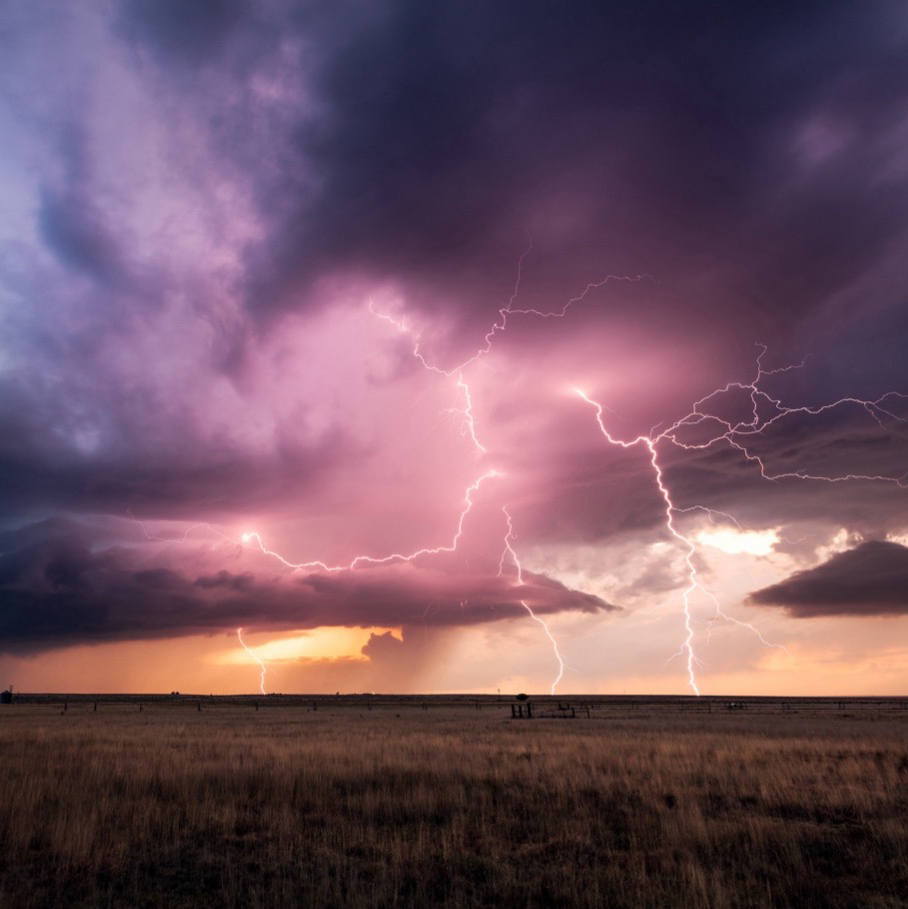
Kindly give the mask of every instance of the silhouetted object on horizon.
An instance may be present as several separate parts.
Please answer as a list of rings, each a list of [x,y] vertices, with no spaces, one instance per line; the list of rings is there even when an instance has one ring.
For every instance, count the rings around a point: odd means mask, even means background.
[[[7,690],[0,692],[0,704],[12,704],[12,686]]]
[[[516,696],[517,703],[511,704],[511,714],[512,718],[533,718],[533,710],[532,705],[529,701],[529,695],[522,693]]]

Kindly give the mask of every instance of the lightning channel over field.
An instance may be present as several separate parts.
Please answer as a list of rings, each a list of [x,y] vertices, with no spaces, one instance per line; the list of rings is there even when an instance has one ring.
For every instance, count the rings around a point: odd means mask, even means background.
[[[611,435],[604,422],[604,410],[603,405],[592,399],[582,389],[574,389],[575,393],[587,403],[596,409],[596,418],[600,431],[610,445],[627,449],[641,445],[647,450],[655,481],[664,504],[667,531],[683,546],[685,563],[687,567],[687,584],[682,595],[685,636],[680,651],[685,655],[689,685],[696,694],[701,694],[696,681],[694,668],[696,658],[693,647],[694,630],[692,624],[690,605],[690,597],[700,586],[697,580],[697,573],[693,560],[696,550],[694,544],[676,528],[674,520],[674,507],[669,490],[665,485],[663,471],[658,459],[655,441],[649,436],[640,435],[630,441],[621,440]]]
[[[265,680],[267,669],[266,665],[248,646],[245,642],[242,636],[242,628],[237,628],[236,632],[238,640],[242,648],[253,661],[259,665],[260,669],[260,690],[263,695],[266,694],[265,685]]]
[[[496,336],[506,330],[509,316],[520,315],[548,318],[565,318],[571,306],[584,300],[590,292],[603,287],[611,281],[639,281],[650,276],[623,277],[612,275],[588,284],[581,293],[570,299],[559,310],[547,311],[514,308],[519,292],[524,261],[533,249],[531,241],[518,260],[513,291],[507,302],[498,312],[498,317],[484,336],[482,343],[472,355],[451,369],[444,369],[430,362],[420,349],[420,341],[404,320],[377,310],[371,299],[368,306],[370,313],[413,339],[411,354],[428,371],[453,380],[456,392],[464,403],[457,411],[463,419],[463,435],[468,437],[478,458],[488,454],[477,433],[472,397],[466,374],[467,368],[490,353]],[[493,468],[482,473],[467,489],[455,532],[450,544],[421,548],[408,553],[395,552],[384,555],[359,554],[346,563],[330,565],[322,560],[293,561],[266,545],[260,533],[254,529],[244,532],[241,537],[242,544],[255,546],[262,554],[275,559],[288,569],[295,571],[318,570],[328,573],[351,571],[364,566],[378,566],[401,562],[411,562],[424,556],[455,552],[464,532],[464,523],[473,508],[473,497],[484,481],[502,475],[501,471]],[[558,666],[557,674],[550,687],[552,694],[563,677],[565,666],[558,644],[546,622],[536,614],[526,600],[520,600],[521,605],[532,619],[539,624],[552,647]],[[503,507],[508,526],[504,540],[505,550],[511,557],[517,571],[517,583],[522,585],[522,568],[512,545],[513,524],[509,512]]]
[[[507,530],[504,539],[504,545],[499,562],[499,577],[504,576],[506,563],[509,559],[514,567],[516,574],[515,580],[518,585],[523,586],[523,569],[519,558],[513,546],[513,540],[514,530],[511,516],[506,506],[501,507],[506,520]],[[520,603],[534,621],[541,626],[545,635],[551,644],[558,668],[557,673],[550,686],[550,694],[554,695],[558,684],[562,681],[566,667],[556,639],[552,634],[546,622],[536,614],[525,600],[521,598]]]
[[[771,427],[789,416],[816,416],[850,405],[861,407],[884,430],[883,416],[898,422],[905,422],[882,404],[891,398],[905,400],[907,395],[891,391],[872,401],[847,396],[819,406],[788,406],[762,389],[759,384],[765,377],[803,368],[806,362],[770,370],[763,369],[762,360],[767,351],[764,345],[758,345],[761,349],[756,361],[756,374],[750,382],[730,382],[697,400],[689,413],[663,430],[625,440],[613,436],[605,424],[605,406],[577,387],[573,392],[595,409],[599,430],[610,445],[626,449],[641,446],[646,449],[656,485],[664,505],[665,527],[682,548],[687,572],[686,585],[682,593],[684,636],[677,655],[685,656],[689,687],[699,696],[695,668],[700,662],[694,648],[695,631],[691,609],[691,598],[696,591],[702,593],[715,606],[715,613],[707,628],[718,618],[747,629],[765,646],[788,651],[783,645],[768,641],[757,628],[725,613],[715,595],[700,583],[694,561],[697,545],[678,528],[674,519],[675,514],[698,510],[705,512],[712,523],[718,514],[741,530],[741,524],[731,515],[700,504],[678,507],[674,502],[659,460],[657,445],[665,442],[687,451],[706,449],[724,442],[758,467],[761,477],[770,481],[799,480],[835,483],[858,480],[888,483],[905,488],[908,475],[896,476],[851,473],[834,476],[813,473],[806,470],[771,471],[763,457],[751,451],[747,443],[763,435]],[[751,401],[750,417],[734,422],[706,410],[709,400],[734,390],[745,392]],[[719,429],[700,442],[685,442],[678,437],[682,429],[716,424]],[[768,411],[769,417],[761,416],[761,411]]]

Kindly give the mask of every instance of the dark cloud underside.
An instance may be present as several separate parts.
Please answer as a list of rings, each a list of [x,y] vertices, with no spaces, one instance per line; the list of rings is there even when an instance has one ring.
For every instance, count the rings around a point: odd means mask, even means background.
[[[752,593],[749,599],[756,605],[783,605],[792,616],[802,618],[830,615],[908,615],[908,548],[897,543],[881,541],[868,541],[849,551],[838,554],[816,568],[798,573],[779,583]]]
[[[609,611],[617,608],[597,597],[571,590],[543,576],[527,575],[519,587],[497,576],[476,573],[467,579],[428,569],[417,573],[407,564],[380,571],[359,570],[334,574],[295,573],[278,579],[222,569],[209,574],[188,571],[185,567],[166,568],[123,546],[101,547],[96,530],[69,520],[51,520],[0,536],[4,551],[0,563],[0,651],[27,651],[90,641],[158,639],[196,633],[213,633],[230,627],[292,629],[332,625],[398,625],[459,626],[527,616],[525,602],[541,614],[562,610],[592,612]]]

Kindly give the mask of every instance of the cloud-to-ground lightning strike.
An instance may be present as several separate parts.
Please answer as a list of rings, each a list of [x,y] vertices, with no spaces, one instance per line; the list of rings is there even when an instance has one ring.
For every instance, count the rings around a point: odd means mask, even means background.
[[[504,575],[506,561],[510,559],[515,568],[517,585],[523,585],[523,571],[521,563],[513,546],[513,524],[511,516],[506,506],[502,506],[502,510],[505,516],[507,524],[507,532],[504,539],[504,546],[499,562],[499,577]],[[556,640],[545,621],[535,614],[525,600],[520,600],[521,604],[531,617],[535,621],[542,627],[545,634],[551,643],[558,666],[558,672],[550,687],[550,692],[553,696],[557,687],[563,677],[566,666]]]
[[[245,543],[246,539],[236,540],[206,522],[197,522],[186,529],[180,537],[165,537],[149,532],[146,523],[134,517],[131,511],[126,510],[132,520],[138,524],[147,539],[154,542],[186,544],[190,534],[197,529],[202,528],[228,542],[238,545]],[[237,628],[236,632],[239,643],[247,654],[260,668],[260,690],[262,694],[266,694],[265,687],[265,680],[267,669],[265,662],[258,657],[245,643],[242,636],[242,628]]]
[[[691,622],[690,597],[699,587],[696,577],[696,569],[692,561],[696,551],[693,543],[677,530],[674,521],[674,508],[669,491],[665,484],[662,469],[658,459],[655,442],[651,437],[641,435],[630,441],[619,440],[611,435],[605,425],[603,405],[592,399],[581,389],[574,390],[586,402],[596,408],[596,418],[601,432],[610,444],[626,449],[641,445],[647,449],[654,474],[655,481],[665,505],[666,527],[672,535],[684,548],[684,556],[688,571],[688,583],[682,594],[684,621],[686,635],[681,650],[685,654],[690,687],[699,696],[700,691],[697,685],[694,670],[696,658],[692,644],[694,636],[694,630]]]
[[[506,304],[499,309],[497,319],[486,333],[480,346],[472,355],[449,369],[443,369],[428,361],[420,349],[420,337],[414,334],[404,321],[376,310],[370,299],[369,311],[401,332],[413,337],[412,355],[427,370],[455,380],[455,386],[462,394],[464,405],[460,412],[464,421],[464,435],[469,436],[477,453],[484,456],[488,452],[476,433],[471,394],[464,370],[491,352],[495,336],[506,331],[509,315],[529,315],[544,318],[564,318],[572,305],[581,302],[591,291],[603,287],[611,281],[637,282],[646,278],[653,280],[649,275],[625,276],[609,275],[598,281],[588,283],[582,292],[564,303],[560,310],[542,311],[535,309],[517,309],[514,305],[519,295],[523,264],[533,247],[532,240],[518,259],[514,288]],[[407,557],[396,555],[379,558],[359,556],[344,568],[354,568],[359,563],[379,564],[400,559],[410,560],[424,554],[454,550],[462,531],[463,521],[471,506],[470,494],[486,476],[495,475],[494,470],[481,477],[467,493],[467,508],[462,512],[458,531],[451,546],[418,551]],[[558,672],[550,687],[552,694],[564,676],[565,664],[557,643],[546,622],[537,615],[524,599],[520,603],[533,620],[540,625],[551,644],[558,666]],[[511,517],[505,506],[504,511],[507,521],[507,532],[505,538],[505,554],[510,554],[517,570],[517,583],[522,583],[521,565],[511,545],[513,529]],[[254,539],[263,550],[276,557],[289,567],[320,567],[330,571],[323,563],[310,563],[306,565],[294,565],[275,553],[265,550],[258,534],[248,533],[243,536],[244,543]],[[504,553],[498,576],[503,573]]]
[[[267,669],[266,665],[247,645],[244,641],[242,635],[242,628],[237,628],[236,631],[239,643],[251,659],[259,665],[260,669],[260,690],[263,695],[266,694],[265,685],[265,680]]]
[[[714,595],[700,584],[693,560],[696,550],[694,543],[676,527],[674,514],[697,509],[705,511],[713,521],[713,514],[721,514],[740,528],[740,524],[730,515],[697,505],[680,508],[673,502],[658,456],[657,446],[664,441],[684,450],[702,450],[724,442],[757,466],[762,478],[773,481],[792,479],[836,483],[848,480],[862,480],[891,483],[905,489],[908,474],[898,477],[881,475],[849,474],[833,477],[811,473],[805,470],[771,472],[761,456],[750,450],[747,442],[761,435],[770,427],[787,417],[799,415],[816,416],[847,405],[861,406],[885,431],[884,416],[899,422],[905,421],[882,405],[889,398],[907,399],[907,395],[891,391],[872,401],[847,397],[816,407],[784,405],[780,399],[772,397],[760,387],[761,380],[768,376],[802,368],[805,362],[772,370],[764,370],[761,363],[767,349],[760,344],[761,350],[756,360],[756,374],[750,382],[730,382],[697,400],[689,413],[661,431],[651,430],[650,435],[640,435],[629,441],[614,437],[605,426],[603,405],[578,388],[573,391],[596,410],[596,419],[601,433],[611,445],[627,449],[640,445],[646,448],[656,484],[664,504],[665,527],[683,548],[687,574],[687,584],[682,594],[685,637],[678,653],[686,656],[689,686],[699,695],[694,668],[699,662],[693,647],[694,635],[690,600],[695,591],[701,591],[716,607],[714,619],[719,617],[748,629],[765,645],[786,650],[782,645],[771,643],[752,625],[727,615]],[[751,402],[750,419],[733,422],[708,411],[708,401],[732,390],[746,392]],[[678,437],[683,428],[716,425],[718,430],[701,442],[684,442]],[[761,410],[770,415],[761,417]]]

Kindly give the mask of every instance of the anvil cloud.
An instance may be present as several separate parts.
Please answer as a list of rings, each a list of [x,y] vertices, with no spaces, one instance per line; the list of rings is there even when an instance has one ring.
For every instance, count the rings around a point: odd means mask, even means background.
[[[432,677],[438,687],[548,686],[552,653],[528,607],[556,631],[579,690],[685,690],[686,673],[666,661],[683,641],[684,548],[671,534],[646,447],[610,447],[576,388],[603,404],[611,433],[627,441],[697,415],[657,447],[677,527],[693,544],[699,583],[691,615],[702,673],[715,689],[777,690],[761,637],[790,646],[791,661],[776,678],[795,691],[826,686],[812,670],[864,621],[854,666],[887,648],[905,604],[874,572],[880,547],[902,563],[908,516],[908,16],[895,4],[629,4],[349,2],[321,5],[233,0],[113,0],[88,7],[4,7],[0,23],[0,655],[34,687],[65,648],[167,642],[243,629],[251,642],[332,626],[378,630],[355,660],[419,665],[473,652],[470,673]],[[771,400],[794,409],[758,432],[722,439],[721,427],[771,418]],[[719,542],[714,529],[772,540],[766,553]],[[314,687],[341,685],[335,670],[285,678]],[[171,687],[209,687],[202,662]],[[395,686],[428,684],[415,672],[394,674]],[[872,676],[861,690],[891,690],[892,679]]]

